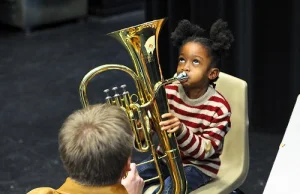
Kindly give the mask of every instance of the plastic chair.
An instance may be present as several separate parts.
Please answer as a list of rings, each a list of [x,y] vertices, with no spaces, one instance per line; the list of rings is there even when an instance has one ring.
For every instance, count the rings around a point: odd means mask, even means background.
[[[221,156],[221,166],[218,175],[216,179],[210,183],[190,193],[193,194],[228,194],[238,188],[243,183],[247,176],[249,167],[249,151],[248,128],[249,123],[248,118],[248,107],[247,88],[247,84],[245,81],[225,73],[221,72],[218,80],[216,83],[216,89],[226,98],[229,103],[231,107],[232,114],[231,119],[231,129],[225,137],[223,152]]]
[[[231,128],[227,135],[225,136],[223,152],[221,156],[221,166],[217,178],[211,182],[204,186],[190,193],[192,194],[227,194],[231,193],[241,185],[244,181],[246,179],[249,167],[249,152],[248,129],[249,122],[248,119],[248,107],[247,88],[247,84],[245,81],[235,77],[222,72],[220,72],[219,78],[217,82],[216,89],[226,98],[229,103],[231,107],[232,114],[231,119]],[[143,194],[148,194],[152,193],[157,186],[152,186]]]

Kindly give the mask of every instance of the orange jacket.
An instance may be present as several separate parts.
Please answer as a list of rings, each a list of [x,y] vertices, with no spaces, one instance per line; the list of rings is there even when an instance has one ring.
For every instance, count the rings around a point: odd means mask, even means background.
[[[99,187],[93,186],[87,186],[81,185],[75,182],[69,178],[67,178],[65,182],[60,188],[56,190],[48,187],[42,187],[31,190],[28,194],[128,194],[124,186],[120,184],[118,184],[110,186],[103,186]]]

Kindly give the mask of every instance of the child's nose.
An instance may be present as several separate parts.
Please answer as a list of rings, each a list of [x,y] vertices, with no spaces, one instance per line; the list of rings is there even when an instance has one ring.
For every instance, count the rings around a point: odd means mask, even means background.
[[[184,70],[183,68],[184,71],[189,71],[190,69],[190,63],[188,62],[186,62],[184,66]]]

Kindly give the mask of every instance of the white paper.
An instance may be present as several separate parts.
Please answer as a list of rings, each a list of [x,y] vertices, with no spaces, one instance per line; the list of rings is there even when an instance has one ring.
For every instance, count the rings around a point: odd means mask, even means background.
[[[280,145],[278,145],[279,149],[265,188],[263,194],[275,194],[296,193],[300,193],[299,187],[300,185],[299,179],[300,181],[300,94],[295,105],[282,141]]]

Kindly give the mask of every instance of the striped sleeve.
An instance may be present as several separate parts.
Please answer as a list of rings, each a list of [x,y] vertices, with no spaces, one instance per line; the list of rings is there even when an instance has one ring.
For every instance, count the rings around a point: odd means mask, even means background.
[[[179,144],[180,149],[190,156],[198,160],[203,160],[209,158],[222,149],[223,144],[223,140],[230,127],[230,114],[229,110],[225,107],[220,107],[220,111],[217,111],[214,115],[210,124],[206,129],[204,129],[202,133],[193,133],[190,128],[183,124],[182,132],[177,136],[178,146]]]

